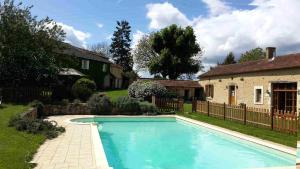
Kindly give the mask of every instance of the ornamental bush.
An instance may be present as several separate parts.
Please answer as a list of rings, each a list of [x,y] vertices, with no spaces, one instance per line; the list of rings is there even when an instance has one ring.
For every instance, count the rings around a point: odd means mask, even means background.
[[[77,98],[83,101],[89,100],[88,99],[96,90],[96,85],[94,81],[86,78],[82,78],[78,80],[77,80],[72,87],[72,92],[75,98]]]
[[[109,98],[109,97],[98,94],[93,94],[90,98],[87,103],[88,107],[92,108],[91,109],[91,112],[95,114],[101,115],[106,114],[110,114],[112,110],[112,104]]]
[[[137,99],[126,96],[122,96],[118,98],[117,99],[114,103],[115,112],[121,114],[125,114],[134,115],[141,114],[139,105],[139,101]]]
[[[14,127],[15,129],[19,131],[23,131],[34,134],[42,134],[46,136],[49,139],[55,138],[60,134],[66,131],[64,127],[59,127],[55,121],[48,121],[41,119],[35,119],[23,118],[20,116],[13,116],[9,121],[8,127]]]
[[[147,102],[139,102],[140,111],[141,113],[146,114],[155,115],[159,113],[159,111],[157,107],[151,103]]]
[[[167,94],[167,90],[164,86],[157,82],[151,81],[135,81],[129,86],[128,91],[129,96],[133,98],[146,99],[152,97],[150,96],[155,96],[160,97],[164,96]]]

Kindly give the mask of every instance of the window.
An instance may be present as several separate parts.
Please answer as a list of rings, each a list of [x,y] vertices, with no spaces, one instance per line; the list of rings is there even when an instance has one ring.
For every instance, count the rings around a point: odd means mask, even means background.
[[[107,64],[103,64],[102,71],[105,72],[107,71]]]
[[[263,104],[263,87],[261,86],[255,86],[254,89],[254,104]]]
[[[88,70],[89,68],[89,60],[82,60],[82,69],[84,69]]]
[[[208,97],[213,98],[214,94],[214,86],[210,84],[211,85],[206,85],[205,87],[206,97]]]

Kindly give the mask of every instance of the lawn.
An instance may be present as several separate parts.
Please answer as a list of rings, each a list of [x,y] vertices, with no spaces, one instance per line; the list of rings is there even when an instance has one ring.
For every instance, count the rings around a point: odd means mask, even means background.
[[[113,101],[115,101],[118,97],[123,96],[128,96],[128,92],[127,89],[123,89],[125,90],[117,90],[105,91],[106,95]]]
[[[2,105],[0,108],[0,158],[0,169],[27,169],[32,167],[32,164],[27,162],[31,160],[32,156],[36,151],[40,145],[44,142],[45,138],[43,135],[34,135],[23,132],[16,131],[15,129],[7,126],[10,118],[12,116],[25,111],[29,107],[22,105],[13,105]]]
[[[267,129],[257,128],[252,126],[240,124],[240,123],[230,121],[226,121],[212,117],[209,117],[206,115],[198,113],[192,113],[191,110],[191,104],[185,104],[184,107],[184,112],[188,112],[190,113],[186,113],[178,112],[177,115],[178,115],[186,117],[218,126],[225,128],[242,133],[253,136],[263,139],[271,141],[292,147],[296,147],[296,144],[297,136],[278,132]]]

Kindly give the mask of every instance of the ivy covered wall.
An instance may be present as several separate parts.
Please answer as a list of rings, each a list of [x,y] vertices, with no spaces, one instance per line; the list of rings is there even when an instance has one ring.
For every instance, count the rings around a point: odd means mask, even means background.
[[[61,55],[60,59],[59,60],[61,67],[66,68],[73,68],[79,71],[88,76],[88,77],[96,82],[98,88],[101,89],[106,88],[111,86],[105,86],[104,84],[104,80],[108,75],[108,82],[109,84],[110,69],[110,65],[111,64],[98,61],[82,58],[77,57],[75,56],[65,55]],[[89,60],[89,69],[82,69],[82,60]],[[104,65],[106,65],[106,66],[105,70],[103,69]]]

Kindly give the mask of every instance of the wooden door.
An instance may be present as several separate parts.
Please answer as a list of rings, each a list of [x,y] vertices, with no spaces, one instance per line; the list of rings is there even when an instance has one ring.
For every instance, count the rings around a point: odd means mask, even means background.
[[[228,97],[229,101],[228,101],[230,105],[235,105],[236,103],[236,87],[234,86],[229,86],[229,99]]]

